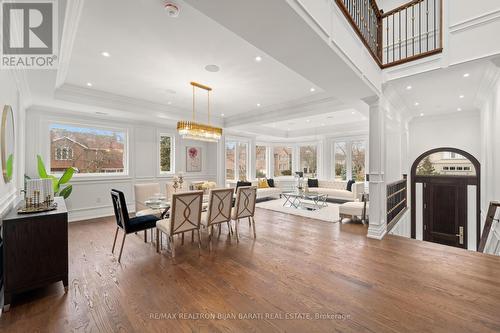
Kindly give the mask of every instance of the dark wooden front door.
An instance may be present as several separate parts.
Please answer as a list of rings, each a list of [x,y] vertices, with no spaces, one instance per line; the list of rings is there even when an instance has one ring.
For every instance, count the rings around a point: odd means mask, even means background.
[[[467,179],[458,177],[437,177],[428,177],[424,183],[424,213],[423,219],[424,225],[423,240],[463,248],[467,248]]]

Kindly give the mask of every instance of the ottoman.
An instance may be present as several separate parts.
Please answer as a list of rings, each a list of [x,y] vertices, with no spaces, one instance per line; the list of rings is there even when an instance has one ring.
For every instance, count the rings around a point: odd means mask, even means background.
[[[343,204],[339,206],[339,215],[341,220],[345,218],[349,218],[353,221],[356,217],[360,219],[364,217],[367,221],[369,210],[369,202],[366,202],[366,211],[365,215],[364,212],[365,202],[357,201],[355,202],[348,202]]]

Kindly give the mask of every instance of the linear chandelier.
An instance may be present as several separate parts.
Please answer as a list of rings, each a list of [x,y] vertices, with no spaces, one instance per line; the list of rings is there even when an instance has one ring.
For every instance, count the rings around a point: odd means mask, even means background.
[[[212,88],[195,82],[190,82],[193,88],[193,108],[192,121],[184,120],[178,121],[177,126],[177,130],[179,134],[182,138],[196,140],[201,141],[214,142],[218,142],[222,135],[222,128],[216,127],[210,125],[210,93],[212,90]],[[202,89],[207,91],[208,103],[208,124],[197,123],[195,120],[195,89],[197,88]]]

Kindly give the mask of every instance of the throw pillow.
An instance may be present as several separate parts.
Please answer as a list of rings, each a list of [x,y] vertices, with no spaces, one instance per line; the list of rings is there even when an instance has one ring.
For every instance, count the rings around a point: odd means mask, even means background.
[[[275,187],[274,180],[275,179],[267,179],[267,184],[268,182],[269,187],[273,188]]]
[[[238,181],[236,185],[236,190],[239,187],[244,187],[253,185],[250,183],[252,182],[239,181]]]
[[[319,184],[318,179],[308,179],[308,187],[311,188],[318,188],[319,186]]]
[[[349,180],[347,184],[346,190],[353,192],[352,191],[352,185],[356,182],[353,180]]]
[[[269,188],[269,186],[266,179],[259,179],[258,182],[258,188]]]

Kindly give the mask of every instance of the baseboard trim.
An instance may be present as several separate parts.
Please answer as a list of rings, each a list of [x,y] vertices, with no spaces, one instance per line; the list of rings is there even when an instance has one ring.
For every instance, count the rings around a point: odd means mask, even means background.
[[[369,238],[380,240],[382,240],[387,233],[387,225],[384,223],[380,225],[376,225],[370,224],[369,225],[367,236]]]

